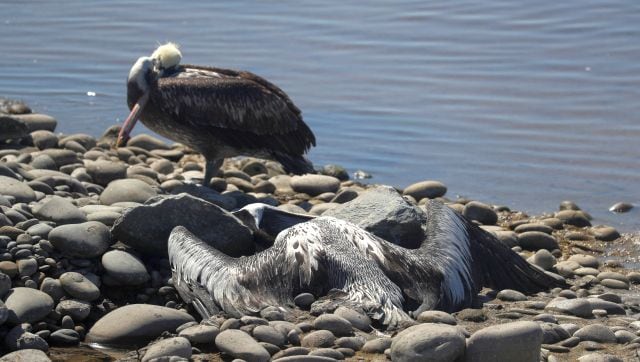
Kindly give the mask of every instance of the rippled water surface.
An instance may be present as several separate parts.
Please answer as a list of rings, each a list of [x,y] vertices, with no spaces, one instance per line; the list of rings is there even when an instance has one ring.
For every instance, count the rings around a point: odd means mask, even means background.
[[[640,1],[482,1],[433,2],[429,1],[375,1],[361,2],[325,1],[312,4],[296,1],[260,2],[158,2],[134,0],[130,1],[0,2],[0,95],[23,99],[38,111],[54,115],[59,121],[59,131],[99,134],[109,125],[122,121],[127,114],[124,83],[130,67],[137,57],[149,54],[160,40],[180,43],[185,62],[246,69],[266,77],[282,87],[301,108],[319,143],[310,155],[315,164],[340,163],[352,171],[362,169],[375,175],[373,181],[402,187],[422,179],[439,179],[449,186],[449,197],[457,194],[536,213],[555,209],[561,200],[572,199],[596,217],[596,222],[617,224],[623,231],[640,229],[640,211],[618,216],[605,211],[616,201],[640,202]]]

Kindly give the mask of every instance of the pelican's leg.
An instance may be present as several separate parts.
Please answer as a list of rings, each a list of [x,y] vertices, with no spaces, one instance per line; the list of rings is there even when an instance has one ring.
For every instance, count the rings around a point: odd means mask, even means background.
[[[207,160],[206,159],[205,169],[205,173],[203,182],[203,186],[207,186],[208,187],[213,176],[217,174],[217,172],[223,164],[224,160],[223,158],[217,158],[219,159]]]

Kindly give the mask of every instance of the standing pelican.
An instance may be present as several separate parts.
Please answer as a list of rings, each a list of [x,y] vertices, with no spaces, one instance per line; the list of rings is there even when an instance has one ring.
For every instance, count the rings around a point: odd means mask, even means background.
[[[139,58],[130,70],[127,82],[127,101],[131,112],[125,121],[118,138],[117,146],[126,141],[138,118],[150,129],[163,136],[190,146],[204,155],[206,163],[203,185],[208,185],[226,157],[245,155],[274,159],[282,164],[286,172],[301,174],[314,171],[312,165],[303,155],[315,142],[315,137],[303,120],[300,111],[279,87],[250,72],[191,65],[179,65],[182,55],[175,44],[169,43],[157,48],[151,56]]]

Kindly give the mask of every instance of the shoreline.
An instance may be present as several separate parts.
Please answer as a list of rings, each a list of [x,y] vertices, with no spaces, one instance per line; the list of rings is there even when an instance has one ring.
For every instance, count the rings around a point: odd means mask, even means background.
[[[147,134],[132,137],[127,146],[115,150],[109,147],[116,135],[112,127],[100,138],[82,134],[60,135],[53,133],[58,123],[50,116],[26,113],[12,124],[13,132],[0,148],[0,202],[3,206],[0,233],[0,280],[7,319],[0,327],[4,340],[4,353],[23,346],[51,351],[55,359],[86,358],[82,348],[65,348],[82,342],[98,321],[124,305],[135,305],[143,317],[151,304],[182,312],[180,325],[170,326],[162,341],[175,342],[173,346],[147,346],[154,354],[188,356],[196,360],[234,356],[233,347],[222,356],[217,338],[223,331],[240,330],[250,338],[243,347],[267,350],[271,355],[303,352],[349,359],[386,360],[385,354],[402,357],[402,352],[391,344],[403,338],[409,349],[431,343],[393,331],[367,332],[356,327],[365,314],[358,311],[327,311],[316,316],[309,313],[309,305],[301,304],[290,317],[261,311],[259,317],[241,318],[215,317],[197,324],[197,317],[176,294],[166,262],[140,251],[157,240],[143,240],[134,248],[126,240],[128,229],[116,237],[112,227],[126,219],[127,209],[137,207],[153,197],[187,192],[230,211],[252,202],[262,202],[291,211],[319,215],[334,207],[353,201],[376,186],[354,182],[340,166],[324,167],[323,177],[293,177],[283,174],[277,163],[249,158],[226,160],[221,174],[211,183],[211,192],[205,193],[190,183],[202,177],[203,158],[182,145],[169,145]],[[487,338],[493,327],[510,324],[506,337],[521,341],[522,335],[539,325],[541,341],[526,345],[537,350],[544,360],[570,360],[593,353],[608,354],[629,359],[640,346],[640,285],[640,273],[621,267],[624,262],[638,270],[638,251],[629,255],[640,241],[640,232],[620,235],[614,228],[593,226],[588,215],[572,202],[563,202],[558,210],[532,216],[472,200],[447,198],[447,187],[438,181],[421,181],[400,190],[411,207],[423,207],[429,199],[438,199],[474,221],[536,266],[565,277],[572,287],[526,296],[514,292],[483,290],[480,308],[463,310],[455,313],[425,312],[418,319],[421,335],[432,333],[450,335],[451,341],[462,341],[462,354],[473,348],[473,339]],[[124,318],[104,333],[113,338],[128,333],[117,326],[135,322]],[[4,109],[14,112],[27,112],[28,106],[17,102]],[[323,341],[317,332],[327,331],[332,342]],[[333,324],[321,324],[319,318],[334,318]],[[136,358],[138,352],[131,351],[124,358]],[[346,331],[338,328],[347,319]],[[504,354],[510,353],[509,346],[502,346]],[[81,227],[91,222],[91,231]],[[153,219],[141,220],[153,226]],[[150,321],[139,320],[141,327]],[[160,334],[145,337],[155,340]]]

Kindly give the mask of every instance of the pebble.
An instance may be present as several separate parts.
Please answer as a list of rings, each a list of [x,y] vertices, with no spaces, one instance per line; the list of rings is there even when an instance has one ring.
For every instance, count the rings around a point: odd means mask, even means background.
[[[522,293],[518,291],[509,289],[504,289],[499,292],[496,297],[501,300],[508,301],[522,301],[527,300],[527,297]]]
[[[179,332],[179,336],[187,338],[192,344],[203,344],[212,343],[215,341],[215,337],[220,333],[219,327],[213,326],[200,324],[198,325],[192,326],[184,329]]]
[[[329,358],[333,360],[344,360],[344,355],[340,352],[334,349],[330,348],[320,348],[314,350],[309,353],[309,356],[317,356]]]
[[[140,134],[130,138],[127,142],[127,147],[138,147],[145,150],[150,151],[158,149],[165,150],[169,150],[170,148],[165,142],[157,138],[147,134]]]
[[[257,325],[253,330],[253,337],[259,342],[264,342],[272,344],[280,347],[284,346],[285,342],[285,335],[280,332],[273,327],[268,325]]]
[[[24,114],[16,114],[12,115],[12,118],[18,119],[26,125],[29,132],[35,132],[33,131],[43,130],[54,131],[57,125],[57,120],[53,117],[45,114],[33,113],[28,113]]]
[[[36,260],[34,259],[21,259],[23,260],[18,260],[16,263],[18,268],[18,272],[21,277],[28,277],[34,274],[38,269],[38,264]]]
[[[611,279],[604,279],[600,281],[600,285],[613,289],[629,289],[629,284],[626,282],[621,280]]]
[[[335,341],[335,345],[339,347],[340,348],[348,348],[355,351],[359,351],[362,348],[366,341],[363,337],[340,337]]]
[[[561,220],[565,224],[574,226],[579,227],[584,227],[591,226],[590,222],[583,212],[578,210],[564,210],[556,213],[555,217]]]
[[[17,202],[30,202],[36,200],[35,192],[27,184],[13,178],[5,176],[0,176],[0,194],[13,197]]]
[[[115,281],[117,285],[134,286],[142,284],[146,282],[151,278],[143,262],[136,256],[126,251],[120,250],[112,250],[105,253],[102,257],[102,264],[109,278]]]
[[[54,196],[40,206],[34,208],[33,213],[34,216],[41,220],[53,221],[58,225],[71,224],[75,224],[87,221],[87,216],[81,211],[68,199],[58,196]]]
[[[94,221],[91,221],[78,224],[72,224],[59,226],[50,231],[49,238],[54,247],[67,257],[74,258],[92,258],[100,256],[109,248],[111,241],[111,234],[109,228],[104,224]]]
[[[592,341],[600,343],[616,343],[617,339],[613,331],[609,328],[601,324],[591,324],[581,328],[572,335],[578,337],[583,341]]]
[[[518,243],[523,249],[535,251],[542,249],[553,250],[558,248],[558,243],[556,239],[551,235],[538,231],[529,231],[518,234]]]
[[[634,207],[633,204],[632,204],[625,202],[618,202],[610,207],[608,211],[619,213],[625,213],[629,211]]]
[[[10,279],[18,275],[18,267],[16,263],[12,261],[1,261],[0,264],[0,272],[7,275]]]
[[[48,277],[46,277],[42,282],[40,286],[40,291],[44,292],[50,296],[55,302],[57,302],[66,295],[59,280]]]
[[[447,188],[442,182],[436,181],[427,180],[412,184],[408,186],[403,190],[403,194],[406,195],[412,196],[415,200],[419,201],[424,198],[432,199],[443,196],[447,193]]]
[[[498,218],[496,213],[490,206],[480,202],[476,201],[471,201],[464,206],[463,213],[464,216],[472,220],[477,221],[484,225],[495,225]]]
[[[141,360],[143,362],[145,362],[164,357],[175,356],[189,360],[192,355],[192,349],[189,340],[183,337],[174,337],[161,340],[149,346]]]
[[[459,319],[467,321],[476,322],[482,322],[486,320],[487,316],[484,311],[485,310],[479,309],[466,308],[456,313],[456,317]]]
[[[613,355],[607,354],[595,353],[591,353],[582,356],[577,359],[580,362],[623,362],[623,360]]]
[[[144,182],[136,179],[121,179],[110,182],[100,196],[101,204],[110,205],[120,202],[132,202],[143,203],[152,197],[156,196],[157,193],[151,186]]]
[[[390,348],[392,343],[392,339],[388,337],[380,337],[367,341],[360,350],[366,353],[371,353],[382,354],[386,350]]]
[[[590,255],[580,254],[574,254],[567,259],[568,261],[572,261],[578,263],[580,266],[585,267],[594,268],[596,269],[600,267],[600,263],[596,257]]]
[[[580,317],[584,318],[588,318],[592,316],[592,312],[593,308],[591,304],[588,300],[584,298],[568,299],[564,299],[556,298],[547,304],[544,310],[566,313],[574,315]]]
[[[0,362],[17,362],[21,361],[28,362],[49,362],[51,361],[44,351],[37,349],[23,349],[16,351],[12,352],[0,357]]]
[[[52,298],[45,293],[36,289],[18,287],[10,290],[5,300],[5,305],[8,310],[8,321],[12,323],[35,322],[41,320],[53,310],[54,303]]]
[[[330,331],[326,330],[318,330],[307,334],[303,338],[301,342],[301,346],[311,348],[332,347],[335,341],[335,337]]]
[[[473,334],[467,341],[467,350],[464,361],[530,361],[535,362],[539,361],[543,334],[537,323],[528,321],[521,321],[491,326],[482,329]]]
[[[421,323],[439,323],[451,325],[456,325],[457,323],[455,317],[454,317],[448,313],[441,311],[429,310],[423,312],[419,314],[416,320]]]
[[[535,253],[531,259],[532,264],[536,265],[545,270],[551,270],[557,262],[556,258],[546,249],[540,249]]]
[[[350,308],[339,306],[334,312],[334,314],[345,319],[354,327],[362,331],[367,332],[371,332],[371,325],[372,321],[367,315],[358,312]]]
[[[315,196],[327,192],[337,192],[340,186],[340,180],[331,176],[311,174],[300,176],[293,176],[290,181],[290,187],[296,192],[301,193],[305,193],[311,196]]]
[[[81,274],[76,272],[67,272],[62,274],[59,279],[62,287],[68,294],[82,301],[94,301],[100,297],[100,290],[95,284]]]
[[[86,337],[85,343],[96,343],[127,346],[143,343],[147,343],[156,338],[166,331],[171,332],[175,332],[176,328],[185,323],[194,321],[193,317],[187,313],[170,308],[160,306],[144,304],[130,304],[114,310],[107,314],[97,321],[89,331]]]
[[[352,326],[350,322],[346,319],[335,314],[322,314],[315,319],[313,323],[314,328],[318,330],[322,330],[322,329],[330,331],[333,335],[338,336],[347,336],[352,334]]]
[[[68,315],[75,321],[81,322],[86,319],[89,315],[91,311],[91,304],[87,302],[82,300],[72,299],[65,299],[58,303],[55,309],[60,315],[64,316]]]
[[[515,227],[514,231],[517,233],[521,233],[531,231],[535,231],[542,232],[547,234],[551,234],[552,233],[554,229],[550,226],[542,223],[524,223],[526,224],[521,224],[516,227]]]
[[[315,302],[315,298],[312,294],[308,293],[302,293],[297,295],[294,299],[294,304],[300,308],[306,310],[308,310],[313,302]]]
[[[64,346],[77,345],[81,339],[77,331],[70,329],[59,329],[51,333],[49,337],[49,342],[53,345],[59,345]]]
[[[465,338],[458,328],[450,325],[442,324],[425,323],[410,327],[397,334],[393,339],[390,349],[391,357],[392,361],[415,361],[419,360],[440,361],[453,361],[463,356],[465,352]]]
[[[240,330],[228,329],[219,333],[215,339],[216,347],[221,351],[233,357],[243,359],[249,361],[255,361],[257,362],[270,360],[270,355],[268,351],[248,334]]]
[[[107,186],[111,182],[116,180],[125,178],[127,171],[127,167],[124,163],[105,160],[97,160],[95,161],[86,161],[85,164],[87,173],[92,179],[94,183],[103,186]]]

